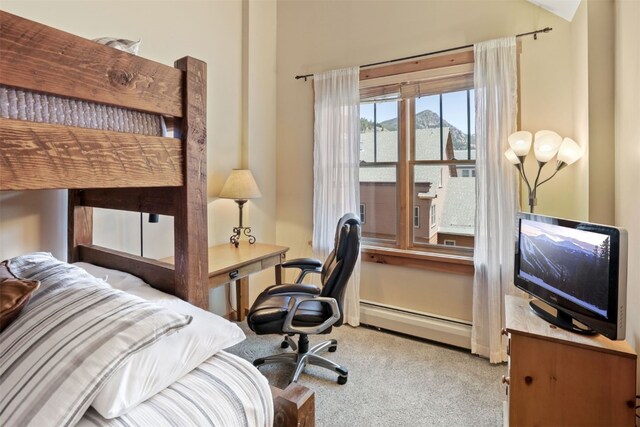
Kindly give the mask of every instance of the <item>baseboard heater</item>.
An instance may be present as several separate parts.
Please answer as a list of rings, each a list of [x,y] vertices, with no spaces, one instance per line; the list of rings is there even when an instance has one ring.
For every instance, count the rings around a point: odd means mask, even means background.
[[[471,349],[471,322],[446,317],[392,306],[369,301],[361,300],[360,305],[360,323],[430,340],[468,349]]]

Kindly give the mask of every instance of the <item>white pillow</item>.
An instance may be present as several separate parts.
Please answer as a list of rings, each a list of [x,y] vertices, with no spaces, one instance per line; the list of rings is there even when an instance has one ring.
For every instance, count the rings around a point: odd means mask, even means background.
[[[104,418],[113,418],[123,415],[140,403],[166,388],[220,350],[234,345],[245,339],[243,331],[235,324],[219,316],[201,309],[175,297],[154,289],[140,279],[127,273],[107,269],[84,263],[75,263],[96,277],[101,278],[114,287],[182,314],[191,315],[193,319],[190,325],[147,348],[131,356],[128,362],[124,365],[109,379],[91,404]]]

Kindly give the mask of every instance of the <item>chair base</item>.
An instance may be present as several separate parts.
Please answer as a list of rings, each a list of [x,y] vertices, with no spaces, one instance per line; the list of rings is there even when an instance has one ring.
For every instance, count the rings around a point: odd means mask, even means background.
[[[289,336],[285,336],[282,346],[284,348],[291,346],[294,350],[298,349],[298,352],[277,354],[263,358],[254,359],[253,365],[258,367],[264,364],[275,363],[286,363],[295,365],[296,367],[290,383],[296,383],[304,369],[308,365],[313,365],[329,369],[338,374],[337,384],[346,384],[348,377],[348,369],[318,354],[323,351],[335,352],[337,348],[337,340],[333,339],[325,341],[314,346],[307,350],[308,346],[308,337],[302,334],[297,345]]]

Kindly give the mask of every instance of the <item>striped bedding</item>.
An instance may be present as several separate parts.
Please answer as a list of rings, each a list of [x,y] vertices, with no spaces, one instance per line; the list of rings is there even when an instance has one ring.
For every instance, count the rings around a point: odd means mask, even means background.
[[[41,285],[19,317],[2,332],[0,343],[0,426],[74,426],[85,412],[104,383],[133,353],[152,344],[165,335],[188,325],[191,318],[114,289],[80,269],[57,260],[47,253],[37,253],[9,260],[8,268],[15,276],[40,281]]]
[[[158,427],[183,426],[256,427],[271,426],[273,422],[273,404],[267,380],[247,361],[224,351],[220,351],[181,379],[121,417],[109,420],[103,418],[91,407],[77,425],[79,427],[90,427],[101,426],[118,427],[151,426]]]

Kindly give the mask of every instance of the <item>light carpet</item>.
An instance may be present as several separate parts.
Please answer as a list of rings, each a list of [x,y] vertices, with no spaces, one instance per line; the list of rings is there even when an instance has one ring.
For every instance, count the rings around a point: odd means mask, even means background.
[[[310,346],[330,338],[338,339],[338,350],[334,353],[325,353],[328,358],[348,368],[349,372],[348,382],[343,386],[336,383],[337,375],[326,369],[310,366],[300,377],[299,383],[316,392],[316,427],[461,426],[502,426],[502,402],[506,399],[504,386],[500,380],[507,370],[506,365],[491,365],[487,360],[471,355],[468,351],[364,327],[341,326],[328,335],[310,337]],[[228,350],[250,361],[286,350],[280,349],[281,337],[274,335],[257,336],[244,323],[240,324],[248,339]],[[293,365],[271,364],[259,368],[274,386],[285,388],[293,372]]]

